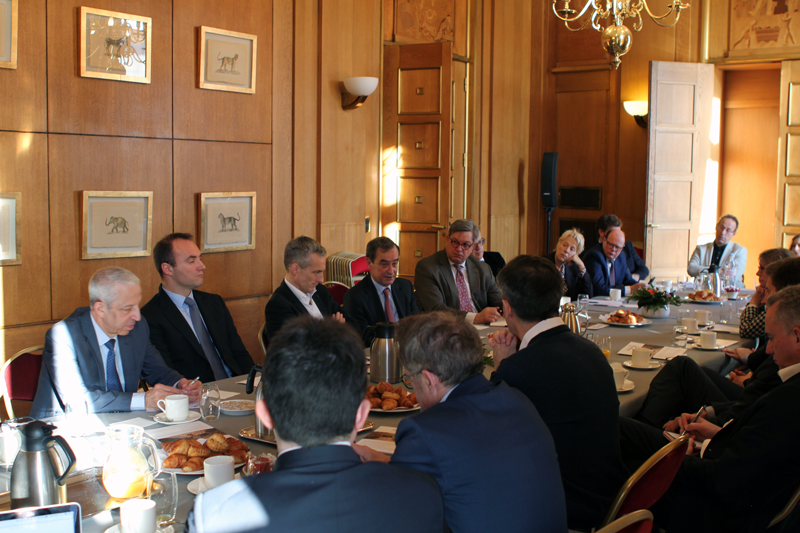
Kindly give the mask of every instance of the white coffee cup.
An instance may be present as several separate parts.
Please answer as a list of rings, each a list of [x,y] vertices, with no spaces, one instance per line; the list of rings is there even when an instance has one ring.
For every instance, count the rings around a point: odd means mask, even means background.
[[[569,296],[565,296],[561,298],[560,303],[560,309],[563,305],[571,303],[571,300]]]
[[[661,283],[662,283],[662,287],[665,292],[672,292],[673,281],[671,280],[662,280]]]
[[[700,335],[700,343],[703,348],[712,349],[716,347],[717,340],[716,336],[716,332],[710,331],[703,331]]]
[[[695,318],[684,318],[682,325],[686,327],[688,333],[693,334],[698,333],[698,320]]]
[[[623,368],[621,364],[617,363],[612,363],[612,368],[615,382],[617,390],[621,390],[624,386],[624,383],[629,374],[629,372]]]
[[[188,407],[189,405],[188,396],[184,395],[171,395],[157,402],[157,406],[162,410],[169,421],[177,422],[185,420],[188,416]]]
[[[649,366],[651,357],[651,350],[647,348],[637,347],[632,349],[632,357],[631,361],[633,366],[641,368],[645,368]]]
[[[612,288],[609,292],[609,299],[613,301],[618,301],[622,299],[622,293],[621,289],[616,289]]]
[[[155,533],[156,529],[156,502],[148,499],[133,499],[123,502],[120,507],[121,531],[124,533]]]
[[[699,311],[695,311],[695,317],[697,320],[698,325],[703,325],[708,324],[711,320],[711,311],[703,311],[697,310]]]
[[[234,458],[231,456],[216,456],[208,458],[204,462],[204,481],[207,488],[210,489],[221,485],[234,479]]]

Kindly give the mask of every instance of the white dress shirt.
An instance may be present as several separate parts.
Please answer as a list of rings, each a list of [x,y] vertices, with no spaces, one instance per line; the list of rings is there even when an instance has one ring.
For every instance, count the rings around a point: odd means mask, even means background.
[[[564,324],[564,323],[560,317],[554,317],[539,322],[528,330],[522,338],[519,346],[519,350],[526,348],[533,338],[539,334]]]
[[[298,299],[306,309],[308,313],[317,318],[323,318],[323,316],[313,299],[313,296],[316,292],[316,288],[313,292],[306,294],[292,284],[289,280],[285,278],[285,281],[287,285],[292,292]]]

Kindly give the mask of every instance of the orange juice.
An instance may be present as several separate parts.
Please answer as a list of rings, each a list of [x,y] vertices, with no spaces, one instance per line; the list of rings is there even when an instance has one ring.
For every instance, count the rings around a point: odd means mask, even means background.
[[[147,477],[129,470],[127,471],[121,470],[114,472],[103,471],[103,484],[109,495],[116,499],[129,499],[139,496],[144,493],[146,487]]]
[[[607,360],[610,356],[610,349],[602,349],[602,351]]]

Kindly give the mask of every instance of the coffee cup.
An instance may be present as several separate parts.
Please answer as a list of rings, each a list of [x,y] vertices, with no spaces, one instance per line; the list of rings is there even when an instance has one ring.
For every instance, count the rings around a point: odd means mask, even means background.
[[[210,489],[221,485],[234,479],[234,458],[231,456],[216,456],[208,458],[204,462],[204,481],[207,488]]]
[[[609,299],[613,301],[618,301],[622,299],[622,293],[621,289],[616,289],[612,288],[609,292]]]
[[[649,366],[651,357],[651,350],[647,348],[637,347],[632,349],[632,357],[631,361],[633,366],[641,368],[645,368]]]
[[[695,318],[683,318],[683,326],[687,327],[687,332],[690,334],[694,334],[698,333],[698,320]]]
[[[697,320],[698,325],[705,325],[710,323],[711,319],[711,315],[710,311],[703,311],[697,310],[699,311],[695,311],[695,317]]]
[[[716,348],[716,341],[717,343],[716,333],[712,331],[703,331],[700,335],[700,343],[703,348],[712,349]]]
[[[613,363],[612,367],[614,378],[617,390],[621,390],[624,386],[625,381],[629,374],[629,372],[622,367],[619,363]]]
[[[188,416],[188,407],[189,405],[188,396],[184,395],[171,395],[158,401],[157,405],[161,410],[169,421],[177,422],[185,420]]]
[[[559,306],[560,310],[564,305],[567,304],[571,303],[571,300],[569,296],[565,296],[561,298]]]
[[[156,529],[156,502],[148,499],[133,499],[123,502],[120,507],[121,531],[124,533],[155,533]]]

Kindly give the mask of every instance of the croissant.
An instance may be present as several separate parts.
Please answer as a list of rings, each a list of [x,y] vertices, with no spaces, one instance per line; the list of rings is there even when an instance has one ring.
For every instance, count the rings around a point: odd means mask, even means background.
[[[193,457],[197,457],[204,458],[210,456],[212,452],[207,446],[197,444],[197,446],[190,446],[187,454],[190,458]]]
[[[204,457],[191,457],[184,465],[181,469],[185,472],[188,472],[202,470],[204,469]]]
[[[189,439],[181,439],[181,440],[166,442],[162,444],[163,449],[167,452],[168,455],[176,454],[187,454],[189,447]]]
[[[215,452],[225,453],[230,449],[230,445],[222,433],[217,432],[213,434],[206,440],[205,445],[210,449]]]
[[[380,398],[370,397],[371,398],[367,398],[370,403],[371,408],[377,408],[381,407],[382,400]]]
[[[396,399],[388,398],[389,399],[384,399],[381,404],[382,409],[385,410],[392,410],[398,407],[398,403]]]
[[[181,468],[186,464],[188,460],[188,456],[184,454],[172,454],[165,459],[162,464],[163,468]]]
[[[401,396],[393,392],[389,391],[390,392],[384,392],[381,397],[382,400],[391,399],[397,400],[399,403],[400,397]]]
[[[235,450],[225,454],[234,457],[234,463],[242,463],[246,461],[248,451],[239,449],[241,450]]]
[[[418,402],[415,394],[413,393],[412,393],[407,396],[407,399],[412,402],[412,405],[416,405]]]
[[[229,452],[240,450],[249,451],[249,446],[245,443],[238,440],[233,437],[227,437],[227,441],[229,445]]]
[[[406,397],[408,393],[406,390],[401,387],[397,387],[393,389],[393,393],[398,395],[400,399],[402,399]]]
[[[404,398],[400,401],[400,407],[407,408],[412,408],[414,407],[414,403],[410,401],[408,397]]]
[[[391,384],[387,382],[379,382],[376,386],[376,391],[380,393],[389,392],[393,390],[393,388]]]

